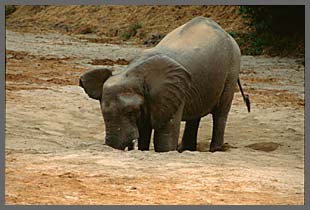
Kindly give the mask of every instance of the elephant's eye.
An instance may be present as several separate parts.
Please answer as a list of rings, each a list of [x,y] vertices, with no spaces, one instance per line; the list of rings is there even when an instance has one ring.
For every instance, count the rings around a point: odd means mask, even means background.
[[[112,116],[116,113],[115,109],[111,109],[111,107],[103,107],[102,110],[102,114],[103,112],[104,116]]]
[[[131,108],[127,108],[126,111],[127,115],[133,117],[135,117],[138,113],[139,111],[140,110],[133,107],[129,107]]]
[[[128,110],[127,113],[129,115],[134,115],[138,112],[135,110]]]

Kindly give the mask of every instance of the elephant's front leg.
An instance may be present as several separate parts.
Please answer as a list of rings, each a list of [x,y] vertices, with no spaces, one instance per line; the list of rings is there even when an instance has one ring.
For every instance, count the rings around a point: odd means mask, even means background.
[[[152,130],[151,124],[149,118],[146,118],[148,119],[144,121],[139,128],[139,134],[138,145],[138,149],[143,151],[144,150],[149,150],[151,136]]]
[[[183,111],[184,104],[182,104],[172,118],[163,126],[161,128],[155,129],[154,136],[154,148],[156,152],[165,152],[177,150],[178,140],[180,127]]]

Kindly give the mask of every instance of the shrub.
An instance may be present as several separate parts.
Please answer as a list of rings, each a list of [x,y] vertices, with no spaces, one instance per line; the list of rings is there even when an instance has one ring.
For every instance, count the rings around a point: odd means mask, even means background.
[[[130,25],[129,28],[129,33],[133,35],[131,36],[135,36],[137,32],[138,29],[142,28],[142,25],[139,23],[134,23]]]
[[[125,31],[121,34],[121,38],[124,40],[128,40],[129,39],[137,34],[137,30],[143,27],[142,26],[140,23],[136,22],[131,24],[130,24],[127,30]]]
[[[240,6],[240,12],[243,16],[243,17],[247,19],[251,19],[250,23],[255,27],[257,33],[261,33],[270,32],[275,34],[279,33],[283,35],[288,36],[289,34],[300,33],[304,34],[305,26],[305,6],[286,6],[273,5],[271,6]]]
[[[304,48],[298,48],[298,45],[304,45],[305,25],[305,6],[240,6],[239,12],[247,22],[250,25],[254,27],[255,31],[248,34],[241,34],[230,32],[230,33],[240,45],[244,45],[243,53],[249,55],[259,55],[263,53],[272,54],[294,54],[304,54]]]
[[[16,6],[14,5],[5,5],[5,16],[7,16],[11,14],[16,11]]]

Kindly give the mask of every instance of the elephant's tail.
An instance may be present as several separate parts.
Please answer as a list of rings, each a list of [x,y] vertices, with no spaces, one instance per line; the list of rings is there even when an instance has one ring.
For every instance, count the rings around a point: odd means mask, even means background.
[[[238,79],[238,85],[242,95],[243,99],[246,104],[248,111],[249,113],[250,111],[250,102],[249,95],[245,94],[244,94],[240,81],[239,77]]]

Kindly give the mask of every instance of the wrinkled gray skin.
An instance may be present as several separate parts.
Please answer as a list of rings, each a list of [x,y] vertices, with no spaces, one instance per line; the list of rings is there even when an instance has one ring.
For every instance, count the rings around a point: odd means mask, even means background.
[[[211,113],[213,118],[213,130],[210,148],[211,152],[222,150],[226,120],[229,112],[238,78],[240,66],[240,51],[238,46],[231,36],[217,24],[208,18],[198,17],[170,32],[158,45],[153,48],[144,51],[141,56],[132,62],[125,71],[113,76],[109,69],[99,69],[91,70],[83,74],[80,79],[80,84],[91,98],[99,100],[106,127],[106,144],[114,148],[123,150],[127,147],[132,150],[132,141],[138,138],[138,150],[149,150],[151,132],[154,128],[154,147],[156,152],[163,152],[175,150],[196,150],[197,134],[200,118]],[[178,139],[181,120],[186,121],[182,142],[178,148]]]

